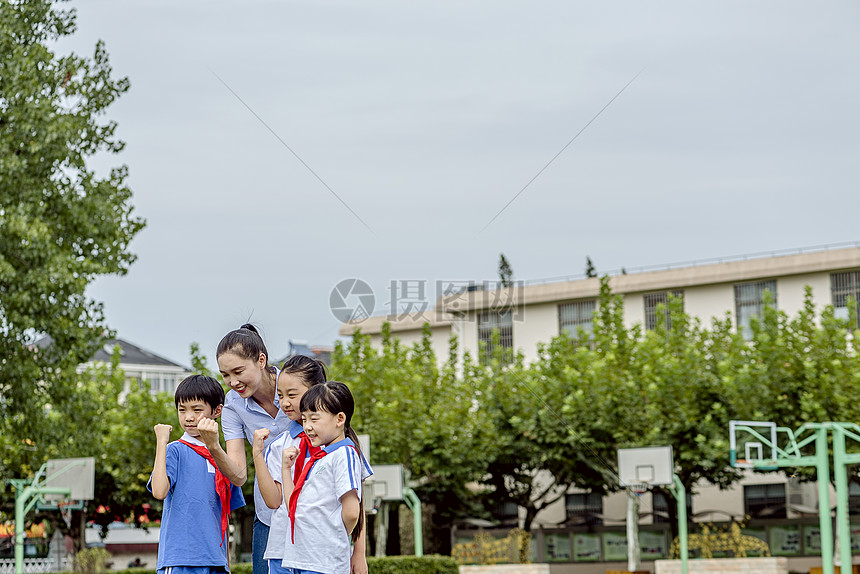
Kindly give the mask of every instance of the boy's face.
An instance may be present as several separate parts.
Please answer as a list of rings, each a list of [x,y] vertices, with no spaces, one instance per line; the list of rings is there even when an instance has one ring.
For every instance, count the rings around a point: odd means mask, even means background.
[[[278,378],[277,385],[277,392],[281,410],[292,420],[301,422],[301,413],[299,407],[301,399],[307,388],[299,377],[295,375],[286,373],[281,373]]]
[[[220,414],[222,409],[222,405],[218,405],[214,410],[208,403],[200,399],[192,399],[185,401],[178,402],[177,410],[179,422],[185,432],[194,437],[198,437],[197,424],[201,418],[216,419]]]
[[[302,420],[305,433],[310,440],[312,445],[316,447],[330,444],[344,437],[344,433],[346,416],[343,412],[333,414],[323,411],[306,411],[302,413]]]

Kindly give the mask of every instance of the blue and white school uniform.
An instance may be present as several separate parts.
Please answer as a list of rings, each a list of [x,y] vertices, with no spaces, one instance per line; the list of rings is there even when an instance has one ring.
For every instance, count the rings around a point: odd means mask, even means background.
[[[213,571],[227,571],[228,565],[226,535],[221,537],[221,502],[215,487],[215,467],[202,456],[186,445],[177,441],[168,443],[166,453],[166,468],[170,486],[167,496],[164,500],[158,548],[157,570],[161,571],[169,568],[178,573],[177,567],[186,567],[181,570],[204,568]],[[234,510],[245,505],[241,489],[231,484],[230,507]],[[195,445],[206,446],[203,442],[185,433],[181,439]],[[152,493],[151,476],[146,488]]]
[[[283,555],[284,541],[289,532],[289,517],[288,508],[282,495],[280,506],[272,512],[269,536],[264,558],[270,561],[270,573],[277,572]],[[264,459],[271,476],[275,482],[283,484],[282,475],[282,461],[283,451],[291,447],[299,448],[301,440],[300,436],[303,431],[303,425],[292,420],[288,430],[278,436],[272,441],[264,452]],[[277,561],[273,570],[272,561]]]
[[[351,547],[350,538],[342,522],[342,508],[341,497],[353,490],[360,499],[361,493],[361,482],[372,473],[372,469],[354,447],[354,443],[347,438],[322,448],[328,453],[316,462],[308,474],[297,501],[294,531],[294,543],[290,538],[290,527],[289,522],[282,561],[282,566],[325,574],[350,574]]]
[[[253,444],[254,431],[263,428],[270,428],[270,435],[264,444],[268,446],[274,439],[290,427],[291,419],[280,410],[277,393],[273,396],[274,405],[279,408],[276,416],[272,417],[252,398],[243,399],[237,392],[231,390],[226,394],[224,406],[221,416],[221,423],[225,440],[240,439],[246,439],[249,444]],[[268,507],[262,497],[255,477],[254,490],[255,516],[264,524],[270,527],[273,510]],[[280,372],[276,370],[276,377]]]

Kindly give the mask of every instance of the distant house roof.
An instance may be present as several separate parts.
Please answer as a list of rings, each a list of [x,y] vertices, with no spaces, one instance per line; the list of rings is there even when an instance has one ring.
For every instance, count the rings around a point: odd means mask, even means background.
[[[300,355],[321,360],[325,365],[330,365],[331,361],[331,354],[334,347],[317,345],[309,345],[306,341],[294,340],[289,340],[288,345],[288,351],[286,355],[274,362],[279,366],[288,359],[294,356]]]
[[[177,367],[185,370],[189,370],[185,366],[158,355],[122,339],[117,338],[106,340],[104,346],[97,351],[91,360],[97,362],[103,362],[110,363],[113,349],[117,344],[120,348],[121,358],[120,363],[124,364]],[[35,345],[40,348],[45,348],[51,345],[53,341],[50,336],[46,336],[36,341]]]

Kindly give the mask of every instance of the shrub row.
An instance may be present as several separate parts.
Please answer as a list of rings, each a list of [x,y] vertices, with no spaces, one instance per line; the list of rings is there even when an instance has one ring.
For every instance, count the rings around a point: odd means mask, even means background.
[[[421,557],[409,556],[394,556],[377,558],[373,557],[368,557],[368,566],[369,574],[459,574],[459,568],[456,561],[452,557],[434,555]],[[252,574],[252,563],[236,563],[231,565],[231,574]],[[125,574],[156,574],[155,569],[143,568],[130,568],[122,571]]]

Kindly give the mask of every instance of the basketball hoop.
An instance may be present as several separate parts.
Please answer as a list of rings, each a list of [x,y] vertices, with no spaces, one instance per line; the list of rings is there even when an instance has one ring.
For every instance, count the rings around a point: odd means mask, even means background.
[[[64,522],[69,530],[71,527],[72,513],[76,507],[79,507],[81,501],[64,500],[62,501],[57,501],[57,509],[59,510]]]
[[[646,483],[633,483],[627,485],[626,488],[633,494],[638,497],[642,496],[646,492],[647,492],[650,486]]]

